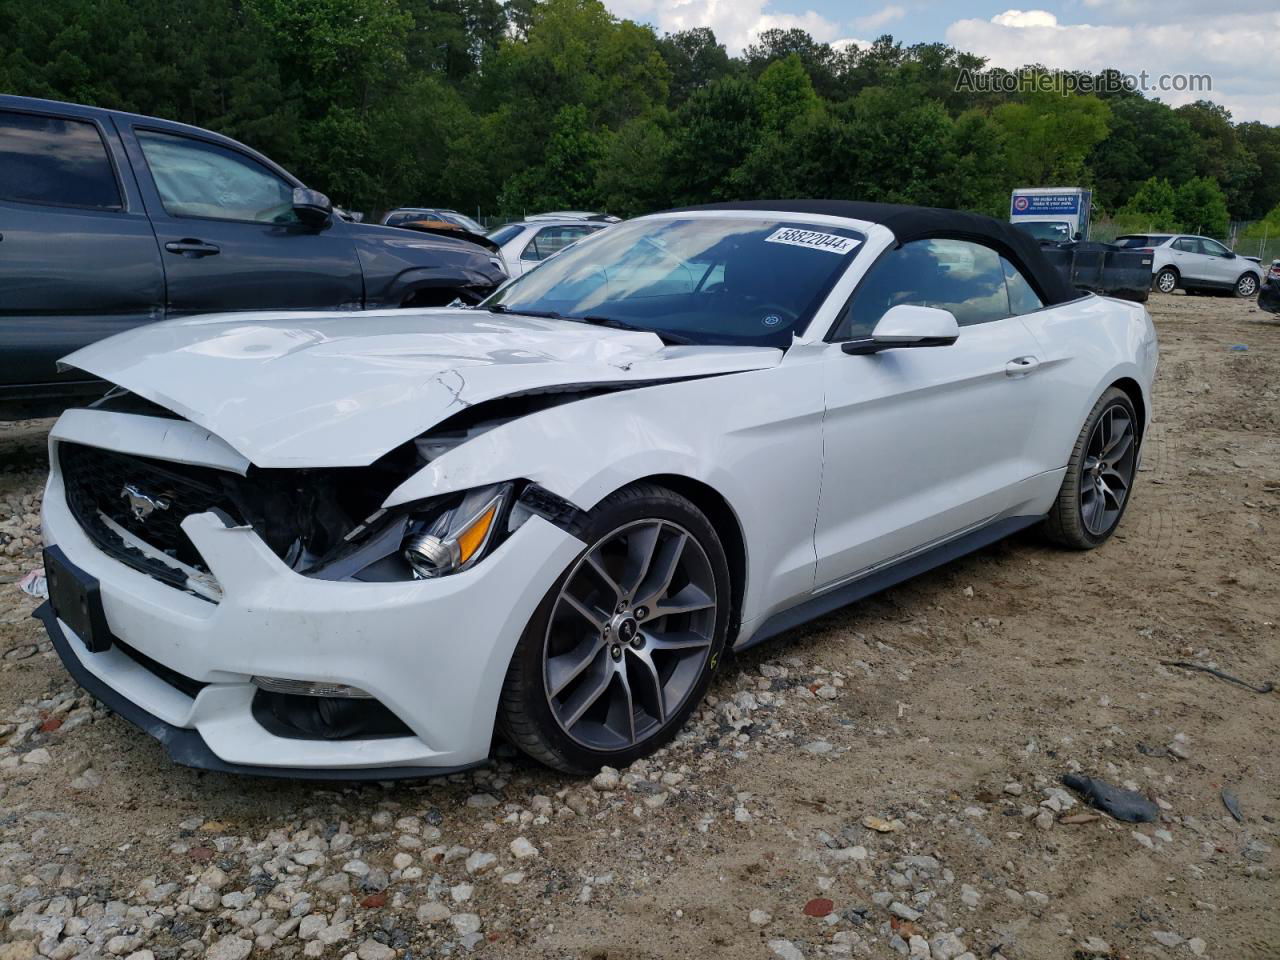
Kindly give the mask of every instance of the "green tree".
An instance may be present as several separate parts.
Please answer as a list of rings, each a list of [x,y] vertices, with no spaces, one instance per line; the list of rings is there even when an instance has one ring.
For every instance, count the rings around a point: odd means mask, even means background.
[[[699,90],[677,111],[672,128],[667,174],[673,199],[678,203],[695,203],[733,199],[738,193],[732,181],[733,172],[747,158],[758,131],[754,85],[748,78],[726,77]]]
[[[1178,232],[1183,228],[1176,213],[1177,193],[1167,179],[1151,177],[1140,185],[1127,202],[1116,213],[1116,222],[1123,232],[1162,231]]]
[[[1215,180],[1207,178],[1193,178],[1177,188],[1174,203],[1174,215],[1183,230],[1216,237],[1226,237],[1229,225],[1229,217],[1226,196]]]
[[[712,30],[706,27],[699,27],[664,36],[658,42],[659,50],[667,65],[670,76],[669,90],[672,104],[682,103],[695,91],[731,73],[734,66],[724,46],[717,41]]]
[[[1228,208],[1238,217],[1244,217],[1253,206],[1249,192],[1259,173],[1259,167],[1251,151],[1243,144],[1234,127],[1231,114],[1226,108],[1206,101],[1199,101],[1178,108],[1176,113],[1188,123],[1193,135],[1188,148],[1197,176],[1214,180],[1222,189],[1227,199]]]
[[[507,213],[521,215],[551,208],[589,208],[595,205],[596,167],[605,151],[599,135],[591,129],[585,106],[563,106],[555,117],[552,132],[542,160],[508,179],[499,198],[499,206]]]
[[[1193,136],[1188,122],[1166,105],[1135,93],[1127,93],[1107,100],[1111,113],[1109,134],[1094,146],[1088,160],[1088,167],[1094,173],[1094,208],[1114,212],[1125,204],[1146,180],[1152,177],[1163,179],[1175,185],[1185,182],[1195,176],[1195,167],[1188,148]]]
[[[1086,159],[1094,146],[1106,137],[1111,110],[1095,96],[1066,95],[1057,91],[1038,91],[1027,95],[1023,101],[1002,104],[993,110],[992,117],[1002,129],[1010,173],[1023,185],[1088,185]]]

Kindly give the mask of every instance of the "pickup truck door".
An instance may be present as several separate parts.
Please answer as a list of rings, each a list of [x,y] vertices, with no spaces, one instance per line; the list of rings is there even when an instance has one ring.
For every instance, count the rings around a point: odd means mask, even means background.
[[[320,229],[300,223],[292,210],[292,189],[299,184],[265,160],[229,144],[147,123],[117,119],[159,244],[167,286],[166,313],[171,316],[197,313],[265,309],[359,309],[363,304],[363,278],[355,247],[343,221],[334,216]]]
[[[41,395],[67,392],[69,381],[90,381],[81,373],[57,374],[55,361],[90,342],[162,317],[164,285],[157,244],[127,160],[111,130],[94,110],[69,106],[47,111],[0,107],[0,384],[9,399],[38,399]]]

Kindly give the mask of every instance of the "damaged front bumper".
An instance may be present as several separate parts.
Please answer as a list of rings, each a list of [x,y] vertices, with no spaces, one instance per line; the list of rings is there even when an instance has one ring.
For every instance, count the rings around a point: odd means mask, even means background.
[[[541,599],[583,544],[541,517],[533,516],[474,568],[438,580],[372,583],[313,579],[292,571],[248,526],[231,526],[213,512],[189,515],[181,524],[221,589],[216,603],[163,582],[105,553],[86,534],[68,507],[56,451],[44,502],[44,539],[96,585],[108,639],[95,636],[91,647],[48,605],[38,612],[68,670],[90,693],[161,741],[176,762],[208,769],[282,776],[385,779],[446,773],[485,761],[489,753],[500,688],[515,645]],[[257,676],[359,688],[399,720],[400,733],[327,739],[286,735],[263,714]],[[128,434],[133,454],[171,455],[174,421],[156,423],[154,452],[136,416],[64,417],[51,435],[51,442],[100,443]],[[103,429],[107,418],[128,417],[127,429]]]

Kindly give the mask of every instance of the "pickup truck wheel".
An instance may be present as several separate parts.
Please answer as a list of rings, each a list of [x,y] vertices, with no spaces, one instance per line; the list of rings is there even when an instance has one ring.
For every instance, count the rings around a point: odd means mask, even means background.
[[[590,512],[574,533],[587,545],[546,594],[518,643],[503,685],[498,714],[498,726],[523,753],[556,769],[577,774],[595,773],[603,765],[624,767],[668,742],[700,702],[719,663],[728,632],[731,581],[725,552],[711,523],[692,502],[667,488],[643,482],[615,493]]]
[[[1246,299],[1255,295],[1258,290],[1258,284],[1257,277],[1251,272],[1246,272],[1237,280],[1234,290],[1236,297]]]
[[[1179,278],[1177,271],[1172,268],[1167,267],[1160,270],[1155,276],[1154,285],[1159,292],[1168,294],[1173,292],[1178,286]]]

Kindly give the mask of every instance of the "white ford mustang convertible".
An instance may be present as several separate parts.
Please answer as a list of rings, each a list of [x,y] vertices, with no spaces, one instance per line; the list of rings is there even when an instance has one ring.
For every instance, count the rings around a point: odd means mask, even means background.
[[[44,524],[51,601],[38,612],[69,671],[91,693],[162,742],[175,761],[207,769],[288,776],[387,779],[449,772],[484,762],[496,731],[537,760],[571,773],[623,765],[656,749],[681,728],[727,655],[1033,524],[1070,549],[1102,545],[1124,516],[1150,415],[1157,337],[1143,307],[1070,289],[1023,234],[993,219],[947,211],[836,201],[773,201],[674,210],[616,225],[550,259],[476,308],[198,316],[142,327],[73,353],[64,362],[112,384],[101,401],[65,413],[52,430]]]

